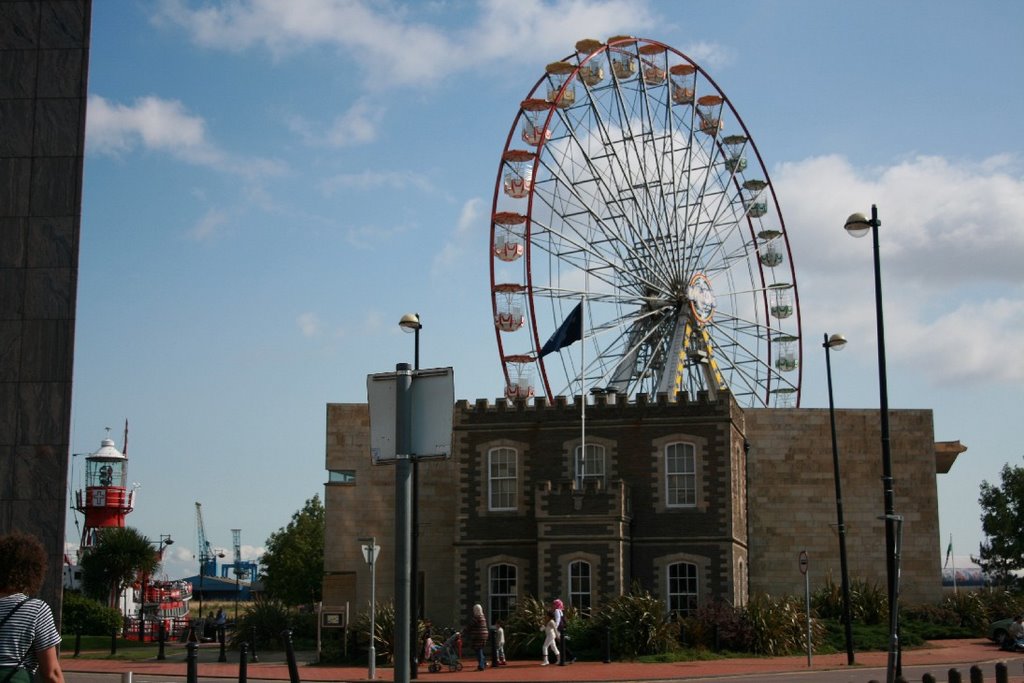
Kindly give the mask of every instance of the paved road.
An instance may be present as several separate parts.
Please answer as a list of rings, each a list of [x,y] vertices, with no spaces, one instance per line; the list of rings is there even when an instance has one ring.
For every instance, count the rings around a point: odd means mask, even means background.
[[[859,683],[885,680],[886,652],[866,652],[858,653],[854,667],[847,666],[845,653],[815,656],[809,669],[806,657],[740,658],[662,664],[579,662],[570,666],[541,667],[537,662],[515,661],[504,667],[478,672],[469,665],[461,672],[443,671],[434,675],[421,669],[416,683],[507,683],[520,681],[594,683],[613,681],[624,682],[662,683],[681,681],[692,683],[730,682]],[[1002,652],[982,638],[955,641],[938,641],[926,647],[904,652],[904,677],[909,681],[921,681],[924,674],[929,673],[939,681],[946,681],[949,670],[955,667],[964,682],[970,681],[971,666],[979,666],[986,683],[994,683],[996,662],[1007,663],[1010,683],[1024,683],[1024,655]],[[150,660],[134,662],[61,658],[69,683],[127,683],[123,675],[132,671],[132,683],[167,683],[185,680],[185,665],[180,652],[170,654],[165,662]],[[367,668],[308,665],[309,655],[299,654],[299,678],[306,683],[368,681]],[[226,679],[238,680],[237,653],[228,653],[229,663],[216,663],[217,651],[201,651],[198,669],[201,683],[225,683]],[[256,681],[288,681],[288,668],[279,655],[261,653],[261,662],[247,666],[247,678]],[[392,681],[394,671],[387,667],[378,667],[375,680]]]

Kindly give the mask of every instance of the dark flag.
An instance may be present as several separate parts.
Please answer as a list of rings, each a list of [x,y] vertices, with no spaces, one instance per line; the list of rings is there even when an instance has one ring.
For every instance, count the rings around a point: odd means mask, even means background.
[[[570,313],[559,327],[543,346],[537,357],[542,357],[550,353],[558,351],[582,339],[582,300]]]

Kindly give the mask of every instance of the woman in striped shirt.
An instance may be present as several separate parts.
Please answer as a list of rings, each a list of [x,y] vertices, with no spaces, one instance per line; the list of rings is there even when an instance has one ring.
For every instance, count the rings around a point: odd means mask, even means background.
[[[35,673],[37,683],[65,683],[59,662],[57,648],[62,639],[55,626],[51,609],[44,601],[27,597],[41,588],[46,566],[46,555],[42,545],[35,537],[18,533],[0,536],[0,650],[0,681],[7,679],[13,668],[20,667]],[[11,680],[18,680],[17,671]]]

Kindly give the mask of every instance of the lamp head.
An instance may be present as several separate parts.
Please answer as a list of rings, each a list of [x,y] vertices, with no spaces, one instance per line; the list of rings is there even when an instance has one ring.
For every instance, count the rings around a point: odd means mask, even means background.
[[[846,345],[847,341],[845,337],[841,334],[832,334],[823,345],[826,348],[834,350],[840,350]]]
[[[872,226],[871,220],[861,213],[854,213],[847,218],[844,227],[851,236],[858,238],[865,236]]]
[[[399,323],[402,330],[406,332],[415,332],[423,327],[418,314],[414,313],[408,313],[403,315]]]

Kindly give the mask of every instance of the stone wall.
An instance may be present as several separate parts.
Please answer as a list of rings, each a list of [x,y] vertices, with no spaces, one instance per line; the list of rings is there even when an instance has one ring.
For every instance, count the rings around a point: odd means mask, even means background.
[[[839,549],[829,410],[825,409],[749,409],[744,412],[750,449],[748,463],[750,530],[750,580],[752,592],[803,595],[803,578],[798,569],[798,555],[801,549],[809,553],[812,590],[824,583],[829,573],[837,586],[840,581]],[[934,433],[931,410],[894,410],[890,412],[890,437],[896,513],[904,517],[903,532],[901,598],[903,604],[938,601],[941,597],[941,541],[939,537]],[[865,580],[886,590],[884,523],[879,517],[884,513],[879,417],[877,410],[836,410],[837,432],[850,580]]]
[[[48,550],[50,563],[42,595],[60,616],[61,584],[70,424],[71,391],[91,5],[89,0],[0,1],[0,533],[16,529],[39,536]]]

